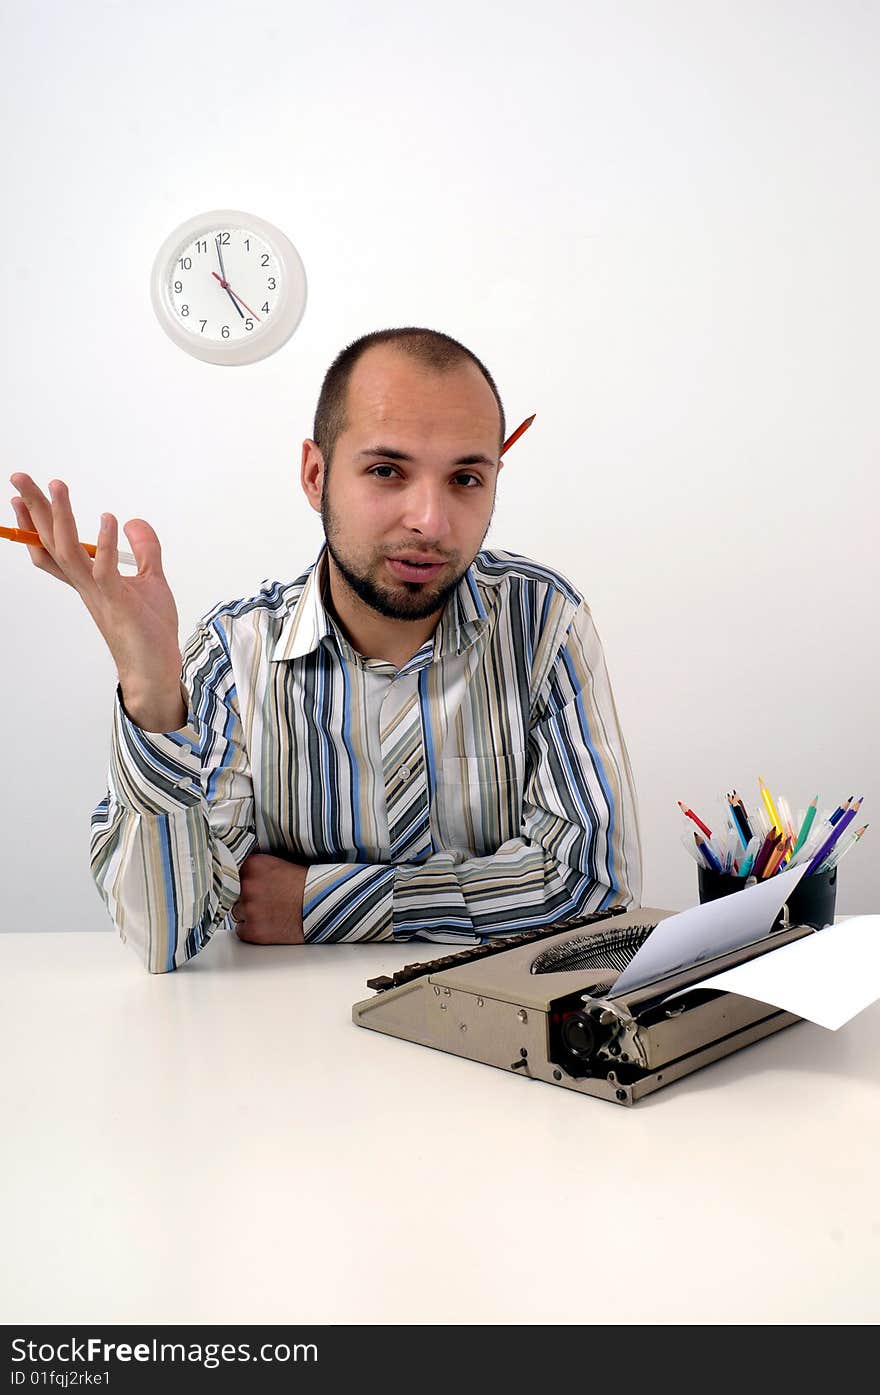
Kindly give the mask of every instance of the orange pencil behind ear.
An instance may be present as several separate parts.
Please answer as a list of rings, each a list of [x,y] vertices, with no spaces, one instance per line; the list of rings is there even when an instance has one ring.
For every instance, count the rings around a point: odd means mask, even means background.
[[[525,432],[535,419],[536,414],[533,414],[530,418],[526,419],[513,433],[504,444],[499,455],[503,455],[512,444]]]

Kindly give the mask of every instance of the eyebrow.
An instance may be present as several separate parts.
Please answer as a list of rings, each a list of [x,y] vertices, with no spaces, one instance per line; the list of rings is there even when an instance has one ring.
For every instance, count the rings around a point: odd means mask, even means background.
[[[381,456],[410,463],[414,462],[415,457],[395,449],[381,446],[373,448],[368,448],[357,453],[359,457],[372,456]],[[450,463],[457,465],[469,465],[482,464],[491,468],[496,467],[497,462],[485,455],[476,453],[461,457]]]

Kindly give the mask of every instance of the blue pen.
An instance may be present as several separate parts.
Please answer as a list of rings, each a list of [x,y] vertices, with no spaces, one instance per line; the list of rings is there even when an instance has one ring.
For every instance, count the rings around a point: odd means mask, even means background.
[[[694,835],[698,847],[712,870],[720,874],[723,873],[723,868],[715,853],[705,841],[700,841],[697,834]]]

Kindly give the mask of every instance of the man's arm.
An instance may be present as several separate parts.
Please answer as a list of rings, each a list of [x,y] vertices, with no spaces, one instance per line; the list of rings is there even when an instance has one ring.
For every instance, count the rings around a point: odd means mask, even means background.
[[[216,625],[198,625],[182,656],[182,683],[190,699],[186,724],[175,732],[155,733],[142,730],[125,710],[120,687],[116,691],[107,794],[91,815],[91,874],[123,941],[130,944],[152,974],[175,970],[199,952],[221,924],[240,893],[240,867],[256,844],[253,790],[228,652]]]
[[[412,939],[470,942],[488,934],[514,933],[619,904],[639,905],[641,894],[641,853],[635,787],[599,638],[587,605],[580,604],[536,702],[529,739],[520,836],[506,841],[493,855],[465,859],[455,852],[437,852],[419,864],[315,864],[306,875],[302,924],[306,941]]]

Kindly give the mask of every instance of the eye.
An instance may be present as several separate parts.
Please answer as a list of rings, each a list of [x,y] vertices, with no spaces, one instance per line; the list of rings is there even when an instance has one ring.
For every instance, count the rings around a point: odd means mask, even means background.
[[[381,475],[377,475],[379,471],[390,471],[392,475],[397,473],[396,467],[388,464],[374,466],[370,469],[369,473],[383,479],[387,479],[392,476],[387,474]]]
[[[468,480],[474,482],[471,484],[464,487],[469,488],[482,487],[483,483],[482,478],[470,473],[463,473],[456,476],[457,481]]]

